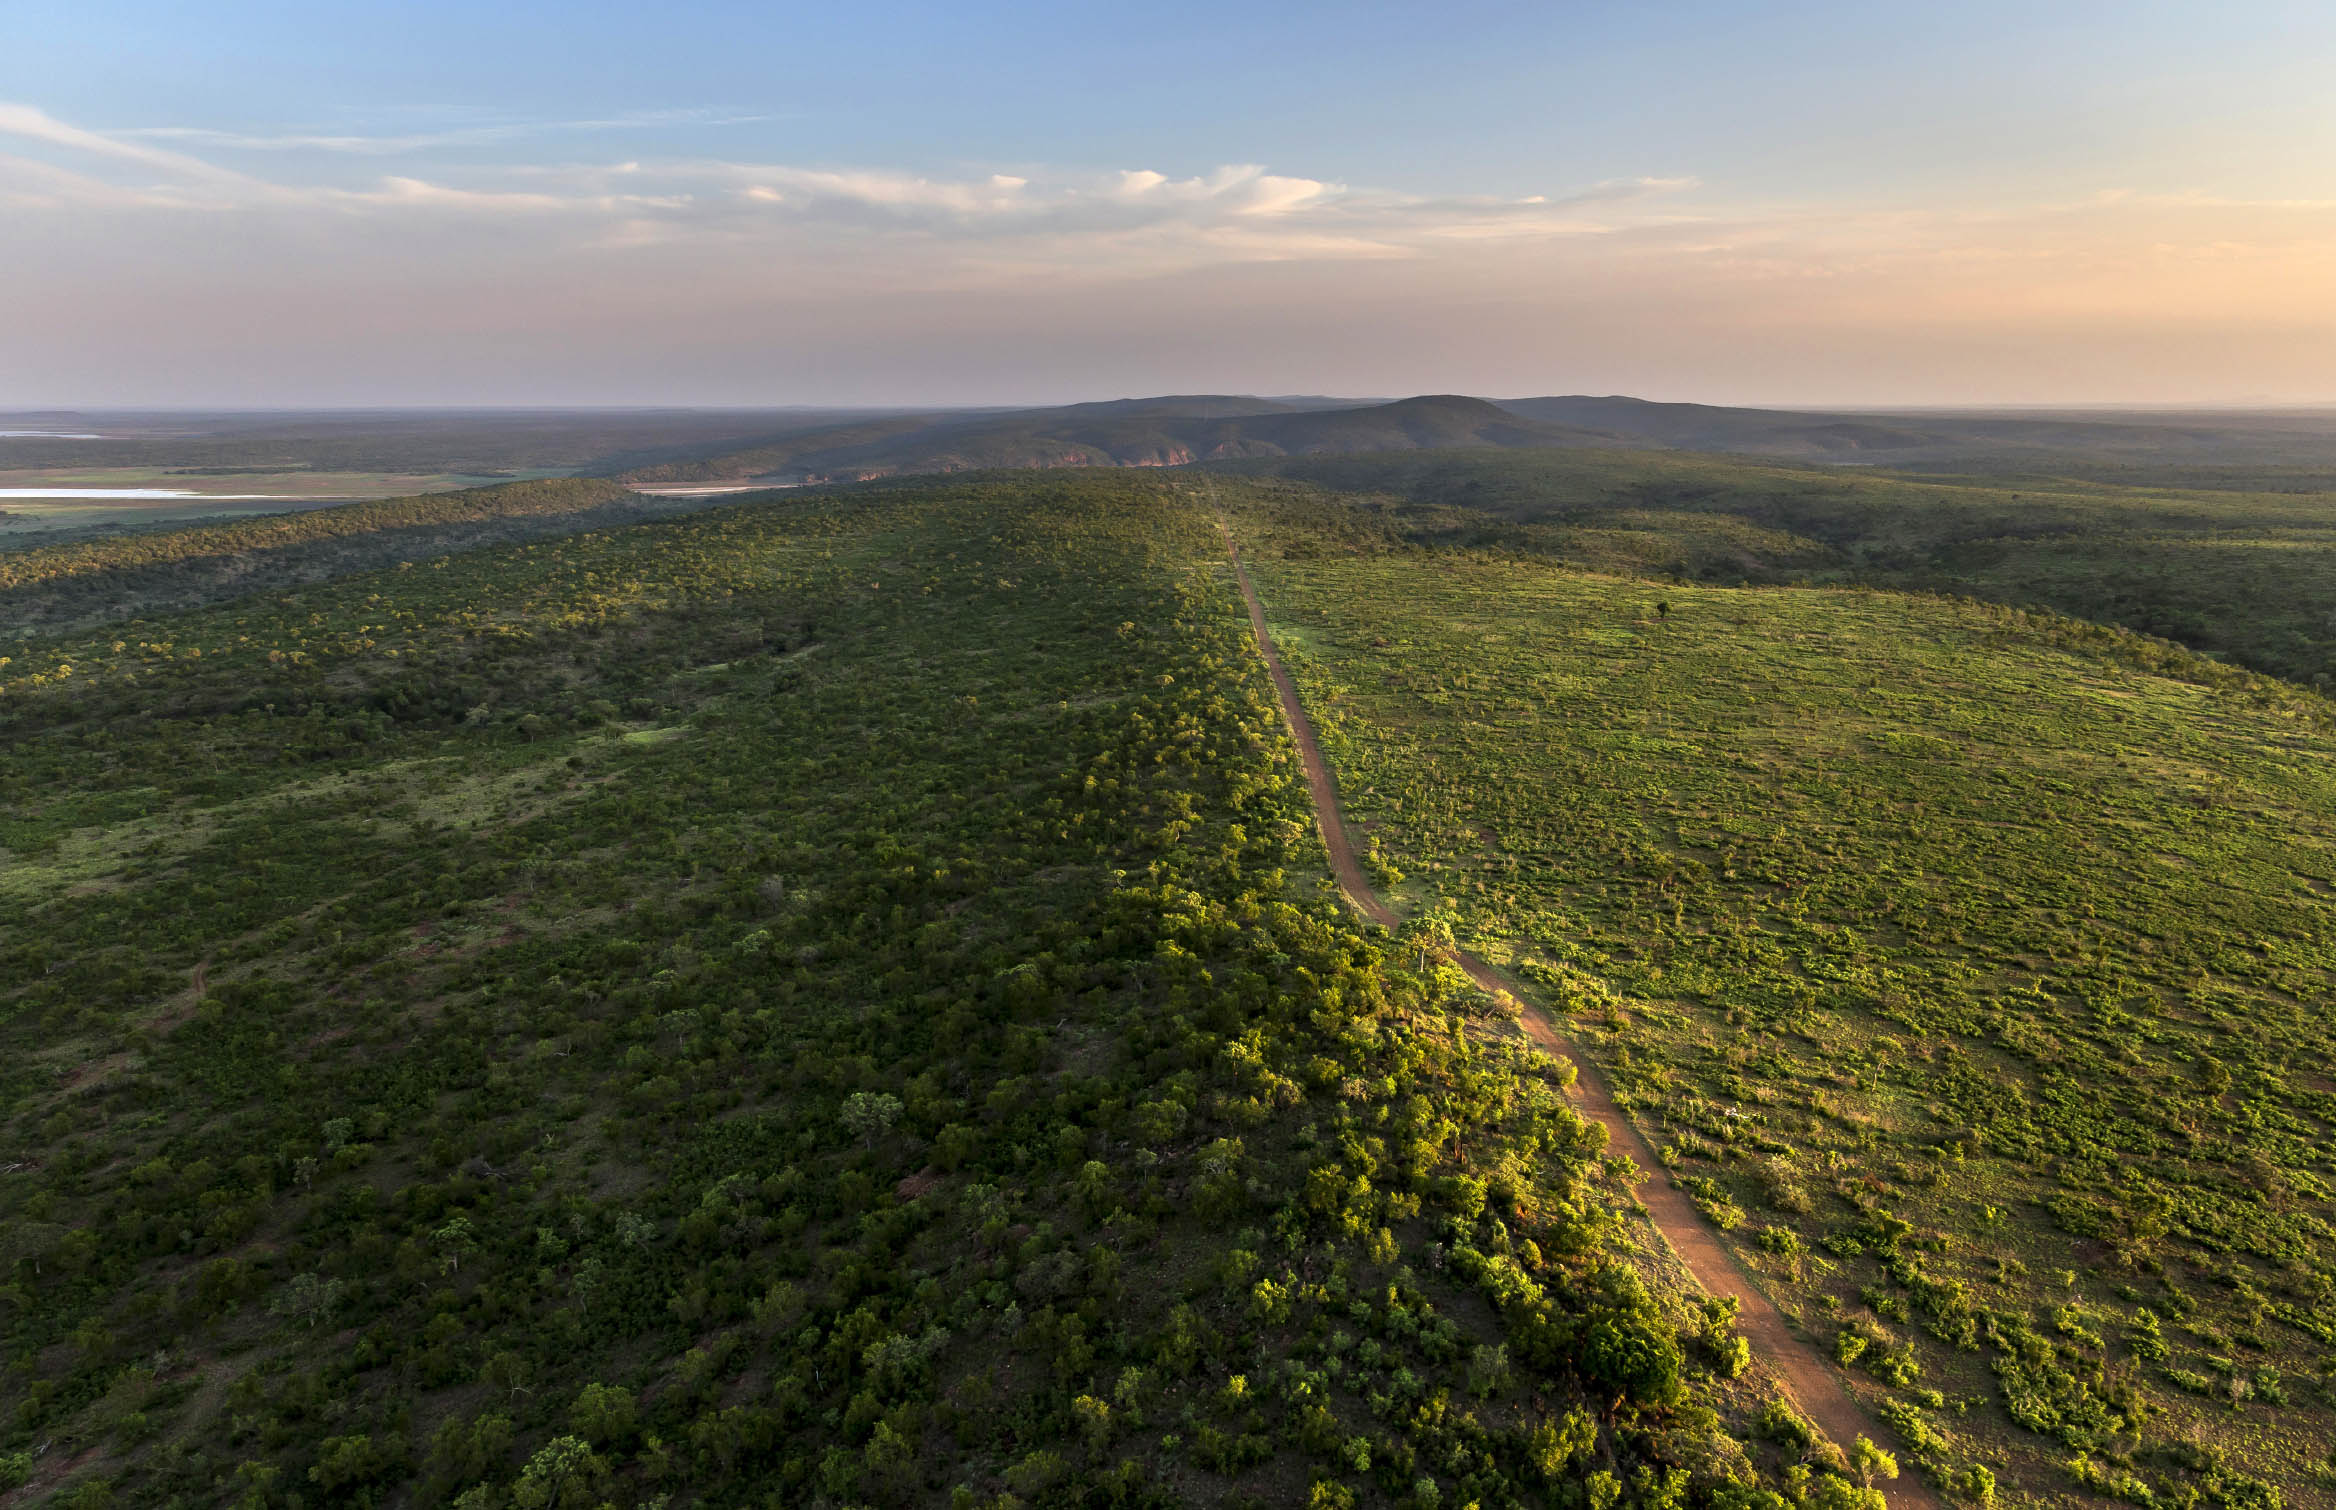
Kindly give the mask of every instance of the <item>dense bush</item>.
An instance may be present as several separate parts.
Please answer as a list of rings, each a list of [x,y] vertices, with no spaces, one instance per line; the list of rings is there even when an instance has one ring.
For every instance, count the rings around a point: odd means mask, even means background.
[[[1069,479],[862,491],[466,555],[23,650],[5,670],[0,1083],[6,1108],[0,1464],[55,1492],[122,1503],[803,1504],[1477,1503],[1847,1503],[1851,1488],[1728,1430],[1762,1403],[1713,1350],[1711,1318],[1648,1285],[1595,1131],[1563,1103],[1571,1068],[1471,1029],[1436,961],[1359,932],[1322,886],[1305,797],[1208,517],[1153,478]]]

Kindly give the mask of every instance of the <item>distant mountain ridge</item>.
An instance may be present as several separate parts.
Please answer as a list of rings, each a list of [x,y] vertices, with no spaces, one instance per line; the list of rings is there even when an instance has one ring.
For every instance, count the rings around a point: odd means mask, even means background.
[[[1301,407],[1289,402],[1231,396],[1186,396],[1110,401],[997,416],[904,416],[787,436],[768,445],[616,473],[618,480],[651,485],[760,479],[811,482],[867,479],[897,474],[1079,466],[1176,466],[1211,460],[1461,447],[1569,446],[1628,444],[1618,438],[1531,418],[1486,400],[1458,395],[1432,395],[1352,408]]]
[[[1063,467],[1178,466],[1204,462],[1462,448],[1626,448],[1721,453],[1814,462],[1960,470],[2164,464],[2336,465],[2336,414],[1857,412],[1796,411],[1657,402],[1624,396],[1552,396],[1499,400],[1444,394],[1362,404],[1233,395],[1178,395],[1098,401],[1041,409],[890,414],[789,431],[754,444],[609,470],[614,479],[635,484],[850,481],[904,474]]]

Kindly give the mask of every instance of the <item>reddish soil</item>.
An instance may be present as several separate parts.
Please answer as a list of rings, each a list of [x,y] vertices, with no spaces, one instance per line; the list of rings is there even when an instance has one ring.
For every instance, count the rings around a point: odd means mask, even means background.
[[[1521,1025],[1538,1047],[1572,1061],[1579,1073],[1573,1092],[1578,1111],[1608,1129],[1611,1150],[1627,1156],[1651,1176],[1637,1191],[1658,1230],[1709,1294],[1738,1300],[1738,1328],[1800,1409],[1844,1450],[1860,1434],[1885,1444],[1889,1439],[1877,1421],[1850,1395],[1837,1372],[1799,1335],[1682,1192],[1665,1177],[1647,1142],[1620,1109],[1602,1075],[1556,1028],[1544,1012],[1498,971],[1465,951],[1453,950],[1450,958],[1484,990],[1513,998],[1522,1008]],[[1293,681],[1272,642],[1263,610],[1229,533],[1225,540],[1260,650],[1271,673],[1288,727],[1296,744],[1335,880],[1356,908],[1374,922],[1393,930],[1402,921],[1371,886],[1348,840],[1331,776]],[[1884,1487],[1891,1505],[1902,1510],[1941,1510],[1941,1500],[1910,1475]]]

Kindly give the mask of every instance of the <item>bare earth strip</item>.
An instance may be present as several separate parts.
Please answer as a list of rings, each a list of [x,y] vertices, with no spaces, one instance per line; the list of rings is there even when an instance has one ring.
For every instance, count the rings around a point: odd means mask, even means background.
[[[1884,1441],[1880,1426],[1845,1389],[1836,1373],[1791,1326],[1676,1186],[1658,1174],[1640,1187],[1639,1195],[1656,1227],[1709,1294],[1739,1302],[1738,1328],[1806,1415],[1844,1449],[1860,1434]],[[1285,718],[1298,751],[1335,880],[1354,905],[1370,920],[1394,930],[1401,920],[1371,886],[1348,840],[1331,777],[1294,683],[1273,644],[1261,605],[1228,531],[1226,543],[1260,649],[1274,681]],[[1541,1048],[1572,1061],[1579,1071],[1574,1090],[1580,1112],[1607,1129],[1611,1147],[1652,1173],[1661,1167],[1642,1135],[1622,1112],[1601,1075],[1516,984],[1466,951],[1453,950],[1450,958],[1485,991],[1513,997],[1521,1006],[1524,1030]],[[1940,1510],[1941,1503],[1927,1486],[1909,1476],[1885,1488],[1891,1504],[1904,1510]]]

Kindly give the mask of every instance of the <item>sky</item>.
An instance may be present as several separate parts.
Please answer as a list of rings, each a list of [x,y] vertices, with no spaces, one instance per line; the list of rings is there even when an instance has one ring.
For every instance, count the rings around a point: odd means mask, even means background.
[[[2278,0],[1772,3],[1408,3],[719,3],[0,0],[0,406],[1032,404],[1157,393],[1631,393],[1659,399],[1791,405],[2336,403],[2336,5]]]

